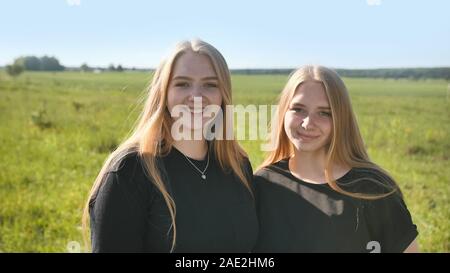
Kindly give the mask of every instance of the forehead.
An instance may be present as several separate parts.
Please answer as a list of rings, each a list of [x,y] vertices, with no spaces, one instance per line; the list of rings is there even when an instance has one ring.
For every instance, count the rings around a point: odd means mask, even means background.
[[[208,56],[193,52],[189,51],[185,53],[178,57],[178,58],[175,62],[173,69],[172,78],[179,76],[195,78],[211,77],[215,77],[216,75],[210,60]]]
[[[290,103],[301,103],[306,105],[317,106],[324,106],[328,107],[329,105],[327,96],[324,87],[322,83],[317,81],[305,81],[298,86],[292,99]]]

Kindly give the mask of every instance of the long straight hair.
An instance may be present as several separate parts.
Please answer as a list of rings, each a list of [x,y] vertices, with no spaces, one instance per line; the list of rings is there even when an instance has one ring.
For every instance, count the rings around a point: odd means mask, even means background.
[[[401,194],[397,185],[389,174],[380,167],[371,161],[365,148],[364,144],[351,103],[347,89],[344,83],[337,73],[333,70],[322,66],[316,66],[308,65],[300,68],[293,72],[290,77],[279,98],[278,110],[276,114],[277,128],[271,128],[273,141],[275,145],[275,149],[271,151],[258,169],[265,167],[293,155],[295,148],[287,136],[284,125],[284,118],[286,113],[298,87],[305,81],[311,81],[320,82],[323,86],[325,90],[331,110],[333,128],[330,142],[327,146],[325,167],[324,171],[326,180],[332,189],[343,194],[357,198],[373,200],[385,197],[397,191]],[[348,166],[352,168],[367,168],[377,170],[383,173],[388,178],[380,181],[374,179],[366,178],[390,191],[382,194],[348,192],[341,188],[333,177],[332,168],[334,164],[340,164]]]
[[[232,104],[231,77],[226,61],[218,50],[206,42],[196,39],[196,40],[180,42],[168,58],[162,61],[156,70],[151,83],[148,88],[146,102],[137,123],[130,136],[111,153],[104,163],[91,189],[84,208],[82,222],[84,241],[89,249],[88,223],[89,219],[89,204],[103,182],[106,175],[111,168],[129,154],[136,151],[143,160],[148,178],[157,188],[163,196],[171,217],[171,226],[168,233],[172,230],[172,241],[171,252],[175,250],[176,238],[176,224],[175,220],[176,210],[176,205],[163,180],[156,161],[159,156],[167,155],[172,148],[173,140],[171,136],[171,126],[173,121],[167,106],[167,95],[174,65],[178,58],[183,54],[190,51],[208,57],[216,74],[220,91],[222,96],[222,111],[226,117],[227,105]],[[211,140],[210,145],[212,152],[219,164],[220,168],[226,172],[231,172],[236,175],[253,196],[250,183],[243,170],[244,158],[248,156],[235,140],[224,140],[225,138]],[[225,136],[228,130],[234,130],[225,125],[222,131]]]

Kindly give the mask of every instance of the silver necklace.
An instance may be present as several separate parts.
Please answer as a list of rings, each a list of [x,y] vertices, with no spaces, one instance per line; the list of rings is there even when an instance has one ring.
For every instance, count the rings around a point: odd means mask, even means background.
[[[209,165],[209,151],[208,149],[207,158],[207,163],[205,168],[202,172],[186,155],[183,154],[183,155],[190,164],[199,172],[200,172],[201,176],[202,179],[206,180],[206,174],[205,174]]]

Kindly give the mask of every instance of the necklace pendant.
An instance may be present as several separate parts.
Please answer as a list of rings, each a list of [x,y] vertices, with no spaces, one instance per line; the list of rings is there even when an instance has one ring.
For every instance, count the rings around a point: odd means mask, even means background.
[[[206,179],[206,175],[204,174],[203,173],[201,177],[203,177],[201,178],[205,180]]]

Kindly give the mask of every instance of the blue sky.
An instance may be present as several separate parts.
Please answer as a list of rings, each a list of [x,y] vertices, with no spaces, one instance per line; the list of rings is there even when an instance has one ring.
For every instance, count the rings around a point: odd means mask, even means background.
[[[48,55],[57,57],[64,66],[78,66],[85,62],[92,66],[106,66],[112,63],[130,67],[155,67],[177,41],[198,37],[214,45],[222,52],[231,68],[285,68],[296,67],[307,63],[320,64],[338,68],[423,67],[450,66],[450,0],[354,0],[240,1],[230,0],[224,1],[204,0],[177,1],[161,0],[157,1],[75,0],[0,0],[0,66],[10,63],[17,57],[23,55]]]

